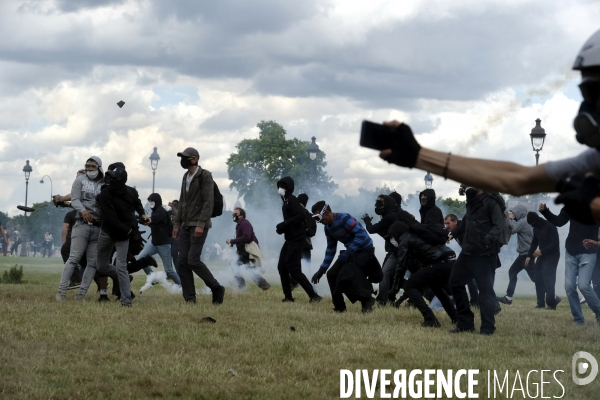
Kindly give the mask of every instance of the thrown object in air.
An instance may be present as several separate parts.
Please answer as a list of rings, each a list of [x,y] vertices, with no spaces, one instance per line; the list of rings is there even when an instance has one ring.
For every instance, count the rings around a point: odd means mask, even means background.
[[[18,204],[17,208],[22,211],[29,212],[34,212],[35,210],[35,209],[30,207],[19,205]]]
[[[213,318],[209,316],[205,317],[204,316],[201,320],[201,322],[208,323],[216,323],[217,321]]]
[[[231,376],[236,377],[238,375],[236,371],[232,369],[230,369],[227,371]]]
[[[296,330],[297,329],[293,326],[291,326],[290,329],[291,332],[295,332]]]
[[[122,101],[120,101],[116,104],[120,107],[118,108],[122,108],[124,106],[125,102],[121,100]]]

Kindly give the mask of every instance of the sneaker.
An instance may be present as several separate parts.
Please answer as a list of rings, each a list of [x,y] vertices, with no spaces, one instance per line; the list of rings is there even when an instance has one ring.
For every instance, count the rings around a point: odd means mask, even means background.
[[[537,309],[544,309],[545,307],[545,305],[541,305],[538,304],[534,307]]]
[[[314,295],[310,298],[309,303],[317,303],[321,301],[322,299],[322,297],[315,293],[315,295]]]
[[[108,296],[106,295],[100,295],[99,299],[97,300],[99,303],[106,302],[110,302],[110,300]]]
[[[472,332],[470,333],[474,332],[474,328],[468,329],[457,328],[459,327],[456,328],[449,331],[451,333],[455,333]]]
[[[367,314],[367,313],[371,313],[373,310],[373,305],[375,304],[376,300],[374,297],[371,297],[371,299],[366,301],[362,306],[362,313]]]
[[[158,266],[157,261],[151,255],[147,255],[143,258],[147,261],[148,265],[154,268],[157,268]]]
[[[64,293],[58,292],[55,297],[56,299],[56,301],[63,302],[61,301],[66,301],[66,294]]]
[[[560,297],[556,296],[555,297],[555,309],[557,305],[558,307],[558,304],[563,300]]]
[[[288,302],[292,302],[293,303],[295,299],[293,298],[285,297],[287,298],[282,299],[282,303]]]
[[[267,291],[271,289],[271,286],[269,285],[265,286],[261,286],[261,288],[263,291]]]
[[[223,303],[224,299],[225,289],[223,286],[219,285],[214,289],[212,291],[212,303],[216,305],[221,304]]]
[[[71,290],[75,289],[80,288],[81,284],[81,282],[70,282],[68,288],[67,286],[67,290]]]
[[[497,297],[497,299],[500,303],[508,305],[512,305],[512,299],[508,299],[507,296],[502,296],[504,297]]]
[[[436,319],[438,318],[433,317],[433,319],[427,320],[424,321],[421,325],[421,327],[441,327],[441,323]]]
[[[132,306],[132,304],[130,303],[122,303],[121,305],[122,307],[131,308]]]
[[[333,312],[338,313],[342,313],[347,312],[347,309],[345,308],[341,309],[337,308],[335,308],[334,307]]]
[[[491,336],[495,333],[491,332],[481,332],[478,334],[485,336]]]
[[[191,298],[185,299],[186,304],[187,303],[196,304],[196,298],[194,297],[195,298]]]

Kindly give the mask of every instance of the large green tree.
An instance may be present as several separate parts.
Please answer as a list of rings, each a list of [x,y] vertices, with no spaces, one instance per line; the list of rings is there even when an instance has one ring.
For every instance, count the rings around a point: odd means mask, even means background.
[[[235,188],[247,204],[253,206],[259,206],[264,199],[265,190],[275,190],[275,183],[284,176],[291,176],[295,182],[294,194],[308,193],[311,198],[316,198],[336,190],[337,186],[327,174],[325,170],[326,165],[324,152],[320,151],[315,160],[311,160],[307,151],[310,142],[296,139],[286,139],[286,132],[283,126],[274,121],[261,121],[256,125],[260,130],[258,139],[244,139],[236,145],[237,152],[230,155],[227,161],[228,175],[231,181],[230,188]]]

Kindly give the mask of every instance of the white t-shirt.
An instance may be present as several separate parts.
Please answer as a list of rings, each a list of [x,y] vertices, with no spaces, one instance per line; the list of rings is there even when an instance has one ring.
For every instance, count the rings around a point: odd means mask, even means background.
[[[558,182],[567,175],[572,174],[579,174],[583,175],[590,172],[600,177],[600,151],[590,148],[577,156],[561,160],[548,162],[545,166],[547,174],[553,181]]]
[[[192,175],[188,173],[188,175],[186,179],[186,192],[189,192],[190,185],[193,178],[198,171],[199,169],[199,167],[197,167]]]

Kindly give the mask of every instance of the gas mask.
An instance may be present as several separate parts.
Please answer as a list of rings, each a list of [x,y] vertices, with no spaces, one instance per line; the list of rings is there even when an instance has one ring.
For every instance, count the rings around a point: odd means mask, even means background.
[[[285,196],[286,192],[286,190],[282,188],[278,188],[278,194],[283,197]]]
[[[378,215],[382,215],[384,211],[384,201],[382,200],[377,200],[375,204],[375,213]]]
[[[180,163],[182,168],[187,169],[193,165],[191,160],[187,157],[181,157]]]
[[[88,178],[94,180],[98,175],[98,170],[94,170],[92,171],[86,171],[86,174]]]
[[[575,118],[573,123],[576,134],[576,140],[580,143],[596,149],[600,152],[600,113],[592,103],[585,101],[581,103],[578,115]]]

